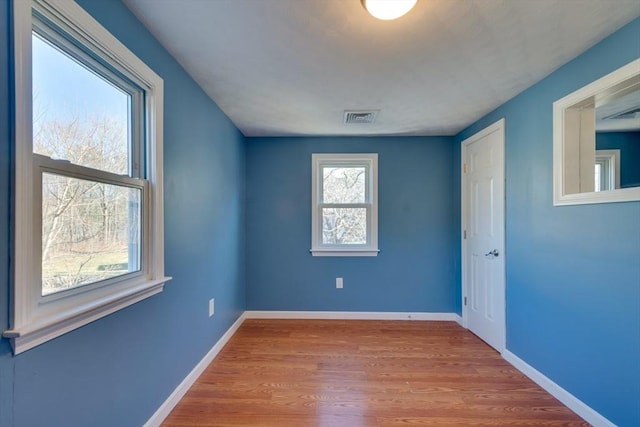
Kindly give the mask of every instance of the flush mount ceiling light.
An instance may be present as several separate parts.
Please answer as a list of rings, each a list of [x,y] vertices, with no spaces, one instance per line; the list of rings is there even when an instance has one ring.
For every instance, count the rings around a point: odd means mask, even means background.
[[[414,7],[418,0],[361,0],[363,7],[374,17],[381,20],[391,20],[396,19],[406,14]]]

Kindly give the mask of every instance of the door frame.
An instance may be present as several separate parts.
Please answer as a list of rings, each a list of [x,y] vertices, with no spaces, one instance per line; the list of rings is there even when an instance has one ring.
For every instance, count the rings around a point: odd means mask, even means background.
[[[461,156],[461,165],[460,169],[461,173],[461,292],[462,324],[464,328],[469,329],[468,324],[468,311],[465,300],[469,294],[469,284],[467,278],[467,242],[465,234],[467,227],[466,203],[467,197],[468,187],[466,179],[465,164],[469,145],[478,140],[494,132],[498,131],[501,138],[502,148],[502,163],[504,183],[503,218],[502,230],[503,266],[502,272],[505,296],[504,300],[505,304],[501,309],[504,313],[503,317],[504,321],[501,326],[501,342],[498,351],[502,354],[506,349],[506,247],[505,243],[506,237],[506,164],[505,141],[505,117],[479,131],[472,136],[462,141]]]

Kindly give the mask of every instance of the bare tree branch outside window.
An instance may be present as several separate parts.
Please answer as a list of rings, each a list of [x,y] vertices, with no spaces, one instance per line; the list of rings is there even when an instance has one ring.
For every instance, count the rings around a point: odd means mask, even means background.
[[[366,244],[366,238],[367,234],[366,225],[367,216],[365,208],[357,207],[328,207],[322,209],[322,234],[323,244]],[[364,167],[322,167],[323,176],[322,203],[341,204],[360,204],[366,201],[365,187],[366,171]]]
[[[139,268],[140,228],[141,193],[140,189],[76,178],[48,171],[42,171],[42,295],[49,294],[121,275]],[[131,96],[90,71],[38,36],[33,36],[34,43],[33,152],[54,159],[64,160],[74,164],[119,175],[128,175],[130,167],[130,147],[128,106]],[[84,99],[68,99],[63,102],[42,99],[38,85],[50,84],[48,70],[55,66],[73,68],[75,72],[89,80],[119,103],[121,114],[116,114],[92,98],[92,93],[84,94]],[[60,84],[74,84],[64,75],[54,76]],[[89,108],[84,104],[91,101]]]

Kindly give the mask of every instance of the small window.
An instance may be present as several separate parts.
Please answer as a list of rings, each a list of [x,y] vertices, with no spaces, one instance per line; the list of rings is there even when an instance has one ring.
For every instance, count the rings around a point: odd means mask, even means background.
[[[314,256],[376,256],[379,252],[377,244],[377,154],[312,154],[312,247],[311,251]]]
[[[15,84],[15,224],[12,326],[2,335],[10,338],[16,354],[162,291],[165,282],[163,256],[162,153],[162,115],[163,81],[75,3],[39,0],[14,2]]]
[[[595,165],[595,192],[614,190],[620,188],[620,175],[619,166],[620,150],[596,150]]]

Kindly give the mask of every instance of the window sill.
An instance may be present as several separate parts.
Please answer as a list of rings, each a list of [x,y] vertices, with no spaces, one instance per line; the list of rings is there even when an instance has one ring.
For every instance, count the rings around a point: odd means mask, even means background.
[[[160,279],[148,281],[114,295],[94,301],[90,304],[80,307],[71,312],[62,313],[54,318],[47,318],[46,320],[25,325],[19,328],[4,331],[2,336],[10,339],[14,355],[19,354],[71,331],[159,293],[163,291],[164,285],[172,277],[164,277]]]
[[[311,249],[312,256],[333,257],[373,257],[377,256],[380,251],[379,249]]]

